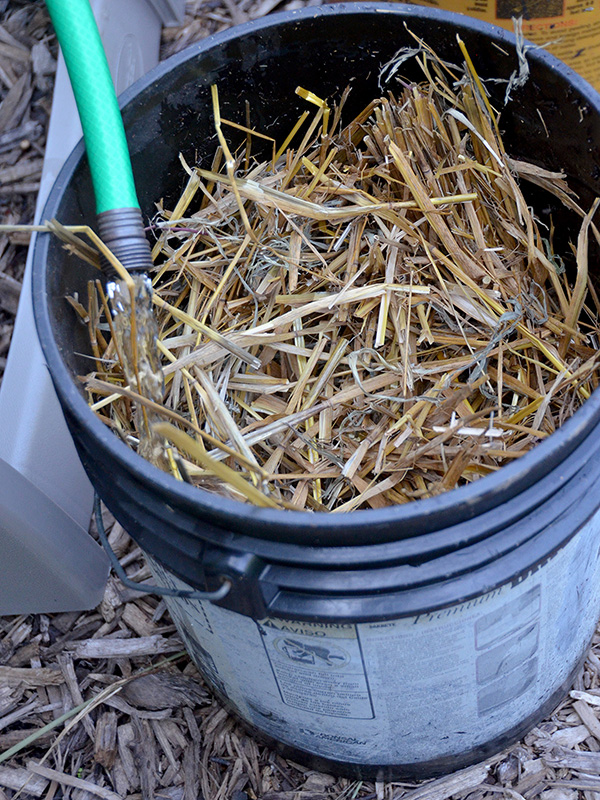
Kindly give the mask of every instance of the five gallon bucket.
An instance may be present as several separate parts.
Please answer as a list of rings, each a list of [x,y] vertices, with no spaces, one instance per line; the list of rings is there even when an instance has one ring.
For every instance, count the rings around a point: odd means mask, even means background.
[[[326,770],[365,777],[424,777],[466,765],[509,745],[558,703],[583,658],[599,615],[600,399],[597,392],[564,426],[519,460],[469,486],[402,506],[343,514],[322,514],[257,508],[201,491],[164,474],[133,453],[89,411],[76,376],[89,370],[87,333],[66,302],[65,295],[86,296],[86,283],[98,273],[68,254],[54,238],[39,235],[34,254],[34,299],[40,338],[65,415],[83,462],[101,498],[147,554],[156,576],[165,586],[212,591],[229,579],[231,590],[219,602],[173,599],[168,606],[191,654],[212,687],[253,731],[298,760]],[[210,102],[210,84],[218,84],[223,117],[244,123],[248,100],[254,127],[281,140],[301,114],[302,102],[294,92],[298,84],[333,99],[350,83],[349,116],[380,94],[379,71],[401,47],[414,44],[407,27],[450,62],[458,60],[456,33],[461,36],[483,78],[506,79],[519,67],[512,35],[470,18],[412,6],[368,3],[315,8],[268,17],[208,39],[162,64],[123,96],[123,110],[142,207],[151,216],[156,200],[177,197],[182,184],[179,156],[209,164],[216,146]],[[531,76],[503,112],[502,123],[508,153],[566,173],[584,209],[600,191],[600,96],[576,74],[543,51],[529,53]],[[94,213],[90,181],[81,145],[68,161],[48,201],[44,216],[66,223],[93,223]],[[564,241],[576,240],[581,220],[544,196],[541,223],[552,220]],[[494,104],[501,107],[506,84],[488,82]]]

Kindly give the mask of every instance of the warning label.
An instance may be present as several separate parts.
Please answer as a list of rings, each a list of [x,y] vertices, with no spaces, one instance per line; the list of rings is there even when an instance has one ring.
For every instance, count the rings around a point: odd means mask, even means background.
[[[295,626],[287,620],[285,625],[279,620],[264,620],[258,624],[264,645],[282,700],[286,705],[321,715],[353,719],[372,719],[374,714],[359,642],[354,625],[333,626],[305,623]]]
[[[472,16],[513,31],[515,18],[521,18],[523,36],[535,44],[544,47],[575,70],[598,89],[600,89],[600,5],[586,0],[414,0],[417,4],[431,6]],[[398,0],[405,3],[410,0]]]
[[[534,570],[475,597],[444,607],[427,609],[415,615],[353,623],[268,617],[258,620],[208,602],[166,598],[173,618],[196,664],[213,687],[225,697],[241,717],[272,738],[326,758],[357,764],[412,764],[478,748],[533,716],[566,682],[595,630],[600,602],[600,515],[595,516],[562,548]],[[175,588],[191,588],[153,564],[157,580]],[[571,508],[564,512],[571,519]]]

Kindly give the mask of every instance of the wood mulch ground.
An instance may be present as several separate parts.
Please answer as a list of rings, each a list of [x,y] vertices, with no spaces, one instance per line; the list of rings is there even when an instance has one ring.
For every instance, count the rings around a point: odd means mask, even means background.
[[[571,692],[559,709],[515,746],[482,764],[419,786],[402,783],[373,783],[336,778],[303,768],[276,755],[250,738],[211,696],[186,654],[162,600],[130,591],[111,576],[102,604],[94,611],[0,617],[0,800],[16,797],[83,800],[129,798],[176,800],[323,800],[443,800],[450,797],[473,800],[535,800],[600,800],[600,634],[595,640]],[[42,3],[0,0],[0,219],[4,222],[31,222],[40,176],[56,58],[56,47]],[[206,35],[280,8],[305,5],[299,0],[283,5],[276,0],[192,0],[184,26],[164,32],[164,56]],[[0,379],[4,368],[26,259],[26,236],[0,236]],[[109,537],[130,577],[141,581],[149,576],[140,551],[118,524],[114,524]]]

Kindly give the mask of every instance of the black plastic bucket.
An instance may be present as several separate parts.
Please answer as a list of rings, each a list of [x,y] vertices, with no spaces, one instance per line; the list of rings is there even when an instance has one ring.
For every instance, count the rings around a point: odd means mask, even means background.
[[[511,743],[556,706],[582,660],[599,614],[600,400],[597,392],[564,426],[524,457],[473,484],[438,497],[392,508],[326,515],[255,508],[195,489],[155,469],[126,447],[89,411],[75,376],[89,370],[87,333],[65,301],[66,294],[86,295],[86,282],[98,274],[72,257],[49,234],[37,237],[34,256],[34,303],[41,342],[65,415],[83,462],[100,496],[148,555],[156,575],[166,586],[215,590],[227,575],[232,589],[221,601],[170,600],[170,610],[194,658],[210,683],[247,724],[293,757],[322,769],[365,777],[424,777],[471,763]],[[303,108],[294,90],[298,84],[333,98],[351,83],[350,115],[378,94],[379,69],[400,47],[413,44],[404,24],[450,61],[459,61],[455,33],[461,35],[482,77],[507,78],[518,67],[514,39],[506,32],[462,16],[406,5],[350,4],[280,14],[228,31],[194,46],[159,66],[123,96],[123,109],[142,206],[151,215],[156,199],[177,197],[182,185],[179,153],[189,162],[211,158],[215,147],[209,85],[218,83],[223,116],[243,122],[248,99],[256,128],[282,138]],[[540,50],[529,53],[531,74],[502,116],[508,153],[567,173],[584,209],[600,191],[600,95],[560,62]],[[94,223],[91,183],[80,145],[70,158],[51,193],[44,215],[67,223]],[[581,221],[544,198],[544,209],[568,238],[576,239]],[[489,82],[490,92],[500,106],[506,85]]]

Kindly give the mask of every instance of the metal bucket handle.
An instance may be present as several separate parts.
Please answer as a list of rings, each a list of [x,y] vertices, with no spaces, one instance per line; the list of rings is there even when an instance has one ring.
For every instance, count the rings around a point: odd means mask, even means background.
[[[134,582],[127,576],[108,540],[102,517],[101,501],[99,495],[95,492],[94,499],[94,508],[97,531],[101,543],[109,558],[112,567],[118,578],[128,588],[143,593],[151,593],[163,597],[174,597],[183,599],[217,601],[223,599],[230,591],[232,583],[228,578],[224,578],[221,587],[214,591],[191,591],[157,586],[150,584]]]

